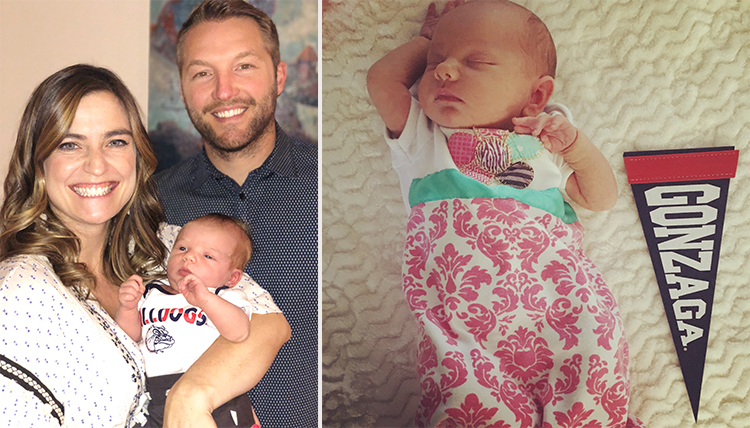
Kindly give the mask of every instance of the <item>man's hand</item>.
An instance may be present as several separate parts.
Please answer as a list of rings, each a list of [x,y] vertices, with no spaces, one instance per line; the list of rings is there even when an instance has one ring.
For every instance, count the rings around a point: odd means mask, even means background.
[[[128,311],[136,309],[139,302],[145,291],[145,287],[141,277],[137,275],[133,275],[125,281],[119,288],[119,294],[118,296],[120,308]]]
[[[551,115],[543,113],[535,117],[518,117],[512,119],[514,126],[514,131],[519,134],[530,134],[540,139],[547,150],[552,153],[556,153],[561,152],[568,148],[578,138],[578,131],[568,120],[564,115]]]
[[[204,391],[198,388],[192,390],[179,381],[170,390],[166,400],[163,424],[163,428],[217,428],[212,415],[213,408],[208,405],[210,398],[203,395]]]
[[[449,0],[444,7],[442,12],[438,15],[437,11],[437,7],[434,2],[430,3],[425,20],[420,31],[420,35],[430,40],[431,40],[438,22],[441,17],[452,10],[461,5],[464,4],[464,0]]]

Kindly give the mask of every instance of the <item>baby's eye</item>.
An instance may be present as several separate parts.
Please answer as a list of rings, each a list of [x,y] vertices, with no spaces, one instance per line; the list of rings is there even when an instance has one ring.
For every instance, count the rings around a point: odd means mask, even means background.
[[[495,64],[490,61],[475,59],[470,59],[472,60],[467,60],[468,65],[469,64],[478,65],[493,65]]]
[[[204,255],[205,258],[210,260],[214,258],[211,255],[207,254]]]
[[[468,61],[467,60],[466,65],[469,69],[477,71],[483,71],[491,69],[494,65],[495,64],[485,61]]]
[[[181,252],[187,251],[186,247],[182,246],[179,246],[178,249],[179,251],[183,251]]]

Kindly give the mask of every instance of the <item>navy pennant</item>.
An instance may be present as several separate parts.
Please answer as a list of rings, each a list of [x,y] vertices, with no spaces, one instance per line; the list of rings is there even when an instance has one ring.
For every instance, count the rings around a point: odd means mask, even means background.
[[[714,293],[729,183],[729,179],[735,176],[739,152],[732,147],[635,152],[623,153],[628,179],[631,186],[676,350],[694,417],[697,421]]]

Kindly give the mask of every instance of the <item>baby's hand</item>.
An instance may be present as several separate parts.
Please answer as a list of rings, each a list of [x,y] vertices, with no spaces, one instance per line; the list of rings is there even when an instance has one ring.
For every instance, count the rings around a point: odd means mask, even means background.
[[[428,7],[427,15],[420,31],[420,35],[430,40],[431,40],[436,26],[441,16],[461,5],[464,4],[464,0],[449,0],[444,7],[442,12],[438,15],[436,3],[432,2]]]
[[[133,275],[125,281],[119,288],[119,292],[118,296],[120,307],[126,310],[132,310],[136,309],[139,302],[145,291],[145,287],[141,277],[137,275]]]
[[[206,296],[211,294],[202,280],[193,274],[189,274],[182,278],[177,284],[177,289],[186,299],[191,305],[201,308],[205,305]]]
[[[514,131],[519,134],[530,134],[540,139],[547,150],[552,153],[557,153],[563,151],[573,143],[578,137],[578,131],[568,120],[564,115],[551,115],[543,113],[535,117],[521,117],[513,118],[514,127]]]

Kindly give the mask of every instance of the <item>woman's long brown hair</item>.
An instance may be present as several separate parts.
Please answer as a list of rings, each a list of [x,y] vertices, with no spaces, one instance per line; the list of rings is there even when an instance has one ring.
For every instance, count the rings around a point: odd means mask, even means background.
[[[5,199],[0,210],[0,261],[19,255],[39,255],[47,257],[64,285],[75,289],[88,297],[96,285],[93,273],[84,264],[79,262],[80,242],[73,232],[57,219],[50,207],[43,169],[44,162],[59,145],[71,126],[81,98],[95,92],[109,92],[119,99],[127,113],[136,146],[136,183],[134,194],[118,214],[108,222],[106,234],[109,238],[102,256],[103,275],[111,283],[119,285],[133,274],[139,274],[147,280],[160,276],[166,251],[156,232],[160,223],[164,221],[164,214],[156,196],[156,188],[151,177],[156,168],[157,160],[140,117],[140,112],[135,99],[120,79],[108,69],[79,64],[60,70],[41,83],[32,94],[22,117],[4,188]]]

